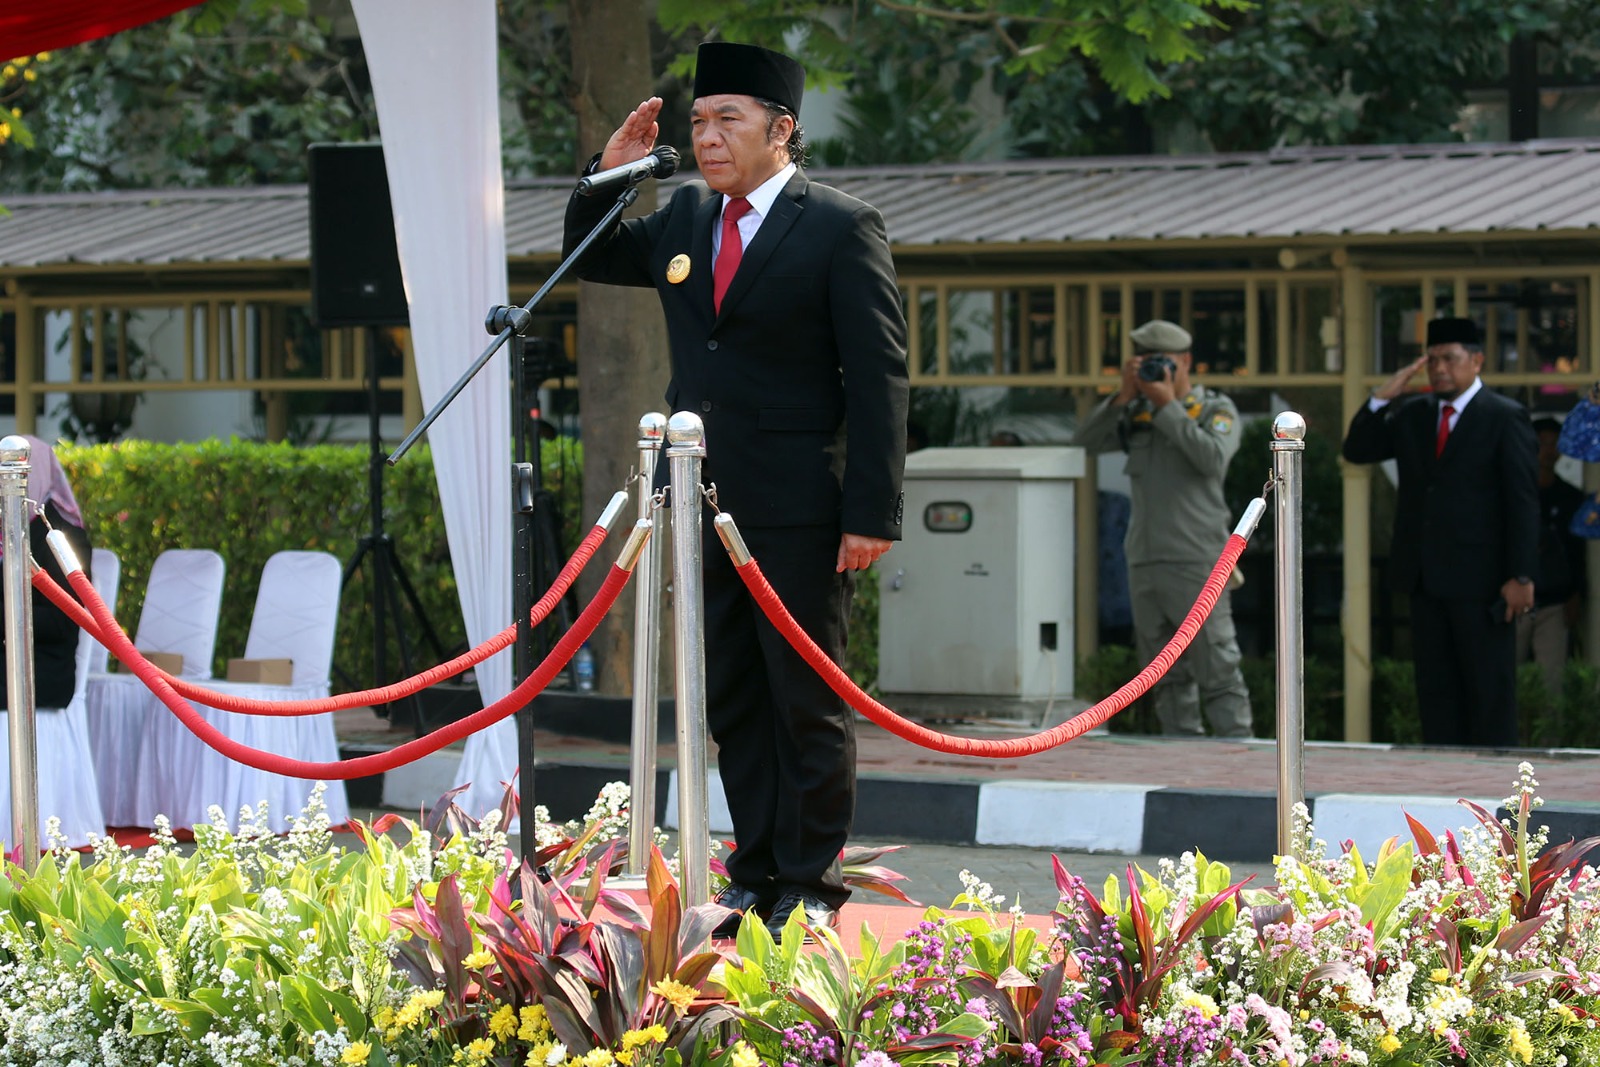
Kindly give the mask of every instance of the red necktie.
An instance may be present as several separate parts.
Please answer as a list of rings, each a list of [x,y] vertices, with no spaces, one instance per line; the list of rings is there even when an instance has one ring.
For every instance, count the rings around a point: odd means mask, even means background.
[[[1450,421],[1455,412],[1453,406],[1447,403],[1441,407],[1441,415],[1436,438],[1436,458],[1441,456],[1450,435]]]
[[[736,272],[742,256],[743,241],[737,224],[739,219],[753,207],[745,197],[736,197],[728,202],[722,215],[722,229],[720,247],[713,267],[714,295],[714,309],[719,312],[722,300]]]

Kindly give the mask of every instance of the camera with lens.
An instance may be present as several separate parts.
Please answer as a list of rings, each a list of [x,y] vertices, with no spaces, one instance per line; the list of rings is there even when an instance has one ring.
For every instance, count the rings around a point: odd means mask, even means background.
[[[1157,353],[1144,355],[1139,364],[1137,371],[1139,378],[1145,381],[1156,382],[1165,380],[1169,374],[1176,374],[1176,362],[1169,356]]]

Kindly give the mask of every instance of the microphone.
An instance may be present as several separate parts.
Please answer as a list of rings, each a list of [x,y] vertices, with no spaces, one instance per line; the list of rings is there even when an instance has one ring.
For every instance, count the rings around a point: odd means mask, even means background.
[[[671,176],[678,168],[680,156],[674,147],[662,145],[656,148],[648,155],[634,162],[600,171],[580,179],[577,188],[578,193],[585,196],[591,196],[634,185],[650,177],[661,179]]]

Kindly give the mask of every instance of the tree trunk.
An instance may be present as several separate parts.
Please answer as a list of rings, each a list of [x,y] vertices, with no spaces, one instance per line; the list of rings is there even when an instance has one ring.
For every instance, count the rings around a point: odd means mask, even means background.
[[[669,374],[667,335],[657,296],[651,289],[580,284],[578,308],[578,379],[584,453],[584,511],[587,522],[596,516],[637,465],[638,421],[645,412],[665,410],[663,395]],[[572,98],[578,121],[578,159],[583,162],[599,150],[632,109],[654,93],[647,0],[569,0],[568,11],[572,56]],[[589,643],[597,661],[597,689],[606,693],[631,694],[634,608],[631,587],[607,616]],[[631,501],[606,554],[591,566],[581,587],[586,599],[598,587],[622,535],[633,524],[635,501]],[[656,204],[654,182],[645,182],[631,214],[648,213]]]

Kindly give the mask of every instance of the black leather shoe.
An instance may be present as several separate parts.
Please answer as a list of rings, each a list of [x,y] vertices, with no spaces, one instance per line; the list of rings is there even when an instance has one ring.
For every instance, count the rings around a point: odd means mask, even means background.
[[[799,892],[788,892],[781,896],[766,920],[766,926],[775,941],[781,940],[782,932],[790,917],[797,907],[803,907],[805,916],[804,923],[816,929],[827,927],[837,930],[840,924],[839,911],[811,894]]]
[[[734,912],[715,927],[711,935],[715,939],[730,939],[736,937],[744,912],[754,909],[759,915],[763,909],[763,898],[758,892],[744,885],[734,882],[729,882],[712,898],[712,902],[730,909]]]

